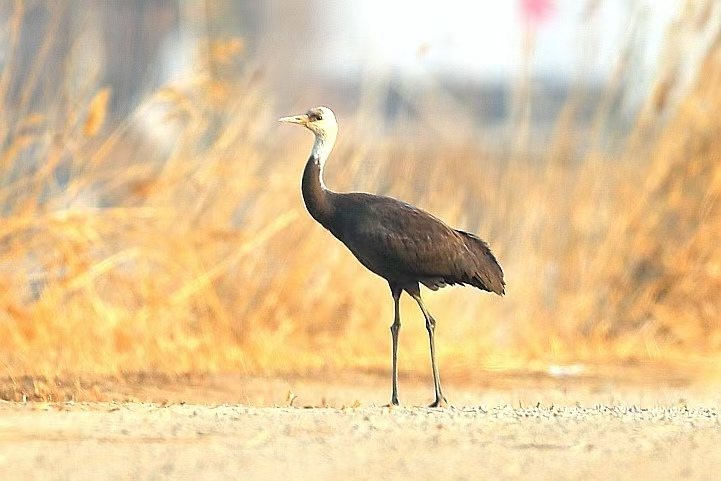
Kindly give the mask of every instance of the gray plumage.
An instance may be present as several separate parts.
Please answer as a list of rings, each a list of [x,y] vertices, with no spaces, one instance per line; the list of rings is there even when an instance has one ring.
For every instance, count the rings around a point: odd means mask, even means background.
[[[419,283],[433,290],[449,285],[468,285],[501,295],[506,292],[503,272],[487,243],[473,234],[452,228],[436,217],[407,203],[388,197],[364,193],[338,193],[328,190],[323,183],[322,170],[337,137],[337,123],[331,110],[325,107],[317,107],[300,116],[283,118],[279,121],[303,125],[315,133],[315,140],[311,154],[304,171],[302,181],[303,199],[311,216],[343,243],[365,267],[388,281],[395,304],[394,322],[391,326],[393,375],[391,404],[398,404],[397,391],[397,349],[400,326],[399,297],[404,290],[415,299],[424,315],[429,336],[435,395],[434,407],[446,404],[442,393],[435,355],[434,336],[435,321],[422,302]]]
[[[409,204],[392,198],[362,193],[349,193],[333,195],[336,212],[327,228],[346,245],[359,261],[368,269],[391,282],[399,283],[404,286],[419,282],[432,290],[449,285],[466,284],[501,295],[505,289],[502,271],[487,244],[475,235],[451,228],[434,216]]]

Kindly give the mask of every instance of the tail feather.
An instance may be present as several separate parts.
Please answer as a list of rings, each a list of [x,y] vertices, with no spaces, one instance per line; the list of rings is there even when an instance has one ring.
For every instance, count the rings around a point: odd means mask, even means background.
[[[504,274],[501,267],[487,243],[475,235],[464,231],[456,230],[462,236],[467,247],[472,254],[473,260],[472,264],[473,269],[469,269],[465,274],[467,278],[465,282],[478,288],[492,292],[501,296],[505,294],[505,285]]]

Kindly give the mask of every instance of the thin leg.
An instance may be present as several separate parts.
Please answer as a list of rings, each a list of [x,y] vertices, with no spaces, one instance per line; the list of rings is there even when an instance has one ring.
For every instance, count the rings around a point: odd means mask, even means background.
[[[392,392],[391,405],[399,405],[397,390],[398,379],[397,362],[398,337],[401,324],[400,319],[400,310],[399,301],[402,291],[403,290],[395,286],[391,285],[391,290],[394,302],[394,322],[390,327],[392,338]]]
[[[442,393],[438,368],[435,354],[434,331],[436,322],[424,305],[419,292],[417,293],[411,293],[412,297],[416,300],[426,320],[426,326],[429,336],[430,349],[435,395],[435,400],[429,407],[443,407],[448,403]]]

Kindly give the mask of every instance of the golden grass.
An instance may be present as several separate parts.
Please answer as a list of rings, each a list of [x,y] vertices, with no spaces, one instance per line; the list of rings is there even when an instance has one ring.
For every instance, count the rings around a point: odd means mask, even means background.
[[[234,371],[245,373],[311,372],[324,369],[388,370],[392,302],[385,282],[364,270],[349,253],[303,211],[298,181],[311,141],[309,133],[274,126],[269,97],[249,78],[230,83],[199,77],[187,88],[165,88],[152,95],[123,123],[109,127],[105,118],[111,92],[104,87],[34,113],[3,109],[0,121],[6,141],[2,150],[0,249],[0,364],[12,379],[30,376],[119,375],[134,372],[187,373]],[[721,249],[721,122],[721,46],[715,45],[704,60],[698,82],[663,122],[646,116],[628,136],[628,149],[614,159],[590,149],[579,163],[564,162],[564,152],[573,141],[561,124],[542,165],[493,158],[473,145],[421,145],[388,139],[378,143],[352,145],[354,123],[341,117],[341,139],[327,167],[327,184],[338,190],[363,190],[394,195],[431,210],[455,226],[479,233],[491,243],[506,272],[508,295],[502,299],[470,289],[448,289],[425,296],[438,322],[438,349],[443,372],[468,378],[481,369],[540,369],[552,363],[633,360],[718,360],[721,353]],[[404,298],[400,369],[426,372],[428,361],[426,333],[414,303]],[[143,138],[140,117],[161,107],[173,141],[160,146]],[[8,70],[0,78],[0,98],[7,98]]]

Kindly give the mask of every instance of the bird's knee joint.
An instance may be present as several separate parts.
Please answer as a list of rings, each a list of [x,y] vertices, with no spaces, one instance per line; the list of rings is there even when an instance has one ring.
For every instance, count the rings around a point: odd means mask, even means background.
[[[435,329],[436,323],[435,319],[434,319],[431,317],[429,317],[426,321],[426,328],[428,331],[432,331]]]

